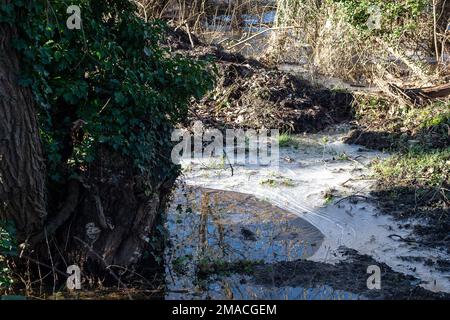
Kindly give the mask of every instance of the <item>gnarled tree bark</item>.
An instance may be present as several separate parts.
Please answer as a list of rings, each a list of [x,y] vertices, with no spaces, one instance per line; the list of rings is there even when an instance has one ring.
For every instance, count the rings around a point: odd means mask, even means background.
[[[0,218],[14,222],[17,232],[17,237],[20,242],[25,241],[28,236],[41,231],[46,215],[45,172],[45,166],[34,105],[32,90],[19,86],[19,56],[12,46],[12,39],[16,32],[14,27],[6,24],[0,24]]]

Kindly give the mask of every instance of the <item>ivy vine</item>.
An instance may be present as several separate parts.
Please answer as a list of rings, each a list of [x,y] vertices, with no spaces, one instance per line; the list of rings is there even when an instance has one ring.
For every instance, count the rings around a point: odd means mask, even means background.
[[[0,23],[8,23],[17,27],[18,35],[14,40],[14,45],[21,55],[23,73],[19,84],[31,88],[38,106],[41,136],[45,148],[50,181],[64,181],[69,175],[81,170],[94,160],[99,146],[104,144],[132,160],[136,169],[143,173],[152,174],[151,169],[157,164],[167,163],[167,167],[171,166],[170,160],[161,156],[161,150],[171,145],[170,134],[174,125],[186,116],[188,103],[192,97],[199,98],[212,87],[214,79],[206,63],[171,54],[161,46],[165,30],[164,23],[156,21],[147,23],[137,16],[135,3],[127,0],[81,0],[71,3],[61,0],[17,0],[0,4]],[[77,4],[81,10],[82,26],[81,30],[67,28],[67,6]],[[74,133],[74,127],[82,128]]]

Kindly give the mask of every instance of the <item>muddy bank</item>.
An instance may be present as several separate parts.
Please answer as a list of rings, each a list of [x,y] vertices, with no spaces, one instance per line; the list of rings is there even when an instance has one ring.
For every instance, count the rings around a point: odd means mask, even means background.
[[[266,128],[277,128],[282,131],[299,132],[316,132],[331,124],[335,124],[352,118],[353,114],[352,109],[353,98],[351,94],[343,91],[328,89],[324,87],[314,86],[307,81],[294,76],[286,72],[280,71],[256,60],[248,59],[239,54],[228,53],[219,45],[206,45],[193,35],[179,29],[175,31],[171,30],[166,44],[175,52],[201,59],[211,59],[215,61],[218,75],[216,88],[201,100],[194,103],[191,107],[191,121],[201,120],[205,123],[216,127],[251,128],[257,129]]]
[[[388,150],[397,154],[397,161],[410,161],[402,166],[402,170],[398,170],[398,177],[389,178],[380,173],[377,177],[379,181],[371,194],[377,201],[379,207],[383,213],[391,215],[399,221],[416,220],[415,224],[411,225],[412,231],[408,238],[401,241],[422,245],[431,248],[440,247],[450,252],[450,204],[449,200],[450,178],[448,165],[450,158],[443,156],[436,161],[444,163],[439,167],[436,163],[428,163],[426,170],[421,170],[420,162],[428,155],[447,150],[450,146],[450,129],[449,100],[421,106],[400,106],[396,100],[379,97],[371,100],[370,104],[361,97],[357,107],[359,116],[356,122],[357,128],[349,133],[345,139],[345,143],[356,143],[375,150]],[[441,181],[436,185],[431,182],[436,174],[440,175]],[[438,260],[429,260],[428,264],[437,264]],[[414,170],[414,176],[408,175],[408,170]],[[416,155],[415,160],[410,160],[410,154]]]
[[[373,130],[365,128],[358,128],[351,131],[346,138],[346,142],[350,144],[358,144],[376,150],[407,150],[412,144],[420,145],[429,149],[436,149],[445,148],[450,146],[450,134],[445,134],[435,132],[432,130],[426,130],[415,132],[404,130],[404,132],[397,130],[392,131],[388,130],[384,131],[380,128],[377,130]]]
[[[408,238],[399,240],[408,243],[412,243],[432,248],[440,247],[450,253],[450,210],[447,203],[442,196],[438,195],[435,188],[421,189],[420,187],[398,186],[393,186],[382,183],[378,183],[376,189],[371,193],[377,200],[378,207],[382,210],[383,213],[391,215],[399,221],[406,221],[414,218],[417,223],[409,225],[412,229],[412,231]],[[422,262],[433,265],[438,263],[439,260],[430,260]],[[450,267],[445,270],[450,273]]]
[[[394,271],[387,265],[378,261],[367,255],[358,254],[357,251],[346,248],[341,248],[342,254],[347,259],[334,265],[325,263],[300,260],[296,261],[262,265],[257,267],[253,275],[253,281],[257,284],[261,284],[280,287],[285,286],[293,287],[297,286],[306,287],[316,287],[326,285],[331,285],[336,290],[356,293],[360,298],[379,299],[450,299],[450,294],[446,293],[433,293],[417,285],[418,280],[412,276],[408,276]],[[376,265],[380,267],[382,277],[380,290],[369,290],[367,287],[367,268],[371,265]]]

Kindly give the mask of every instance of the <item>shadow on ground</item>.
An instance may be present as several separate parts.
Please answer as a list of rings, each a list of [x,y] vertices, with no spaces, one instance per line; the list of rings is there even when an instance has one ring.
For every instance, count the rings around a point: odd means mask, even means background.
[[[257,284],[271,286],[284,286],[317,287],[325,284],[333,287],[333,289],[356,293],[363,298],[376,299],[450,299],[450,294],[442,293],[435,293],[426,290],[418,285],[419,283],[416,278],[393,271],[388,265],[378,262],[369,256],[365,255],[360,255],[354,250],[344,248],[342,253],[349,259],[344,262],[340,262],[335,265],[324,263],[301,260],[261,265],[255,269],[253,281]],[[367,268],[373,264],[381,268],[381,289],[368,290],[367,279],[371,276],[367,272]]]

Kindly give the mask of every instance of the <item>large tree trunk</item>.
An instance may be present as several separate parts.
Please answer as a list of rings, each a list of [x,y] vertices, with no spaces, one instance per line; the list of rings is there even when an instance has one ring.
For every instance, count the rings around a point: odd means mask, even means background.
[[[55,235],[55,243],[59,244],[59,251],[63,252],[69,248],[69,261],[76,263],[92,265],[90,261],[102,268],[113,266],[132,266],[140,262],[152,242],[152,247],[163,247],[162,238],[157,229],[163,223],[162,216],[176,176],[174,172],[164,171],[160,168],[154,166],[152,174],[157,179],[152,181],[136,172],[130,160],[105,147],[100,147],[95,161],[90,168],[88,174],[82,178],[82,189],[79,196],[78,205],[69,219],[61,227]],[[154,253],[158,255],[163,254],[160,250]],[[72,253],[77,253],[75,258]]]
[[[78,264],[84,273],[89,269],[96,273],[101,269],[110,271],[112,265],[124,267],[136,265],[146,253],[153,238],[162,245],[161,236],[156,235],[155,230],[162,221],[161,214],[165,207],[176,176],[176,167],[167,170],[167,164],[155,165],[152,172],[152,177],[144,177],[135,169],[132,161],[106,147],[98,146],[96,159],[89,167],[78,170],[78,178],[65,177],[66,182],[56,186],[47,184],[44,158],[39,133],[36,111],[31,90],[19,85],[20,57],[12,46],[11,41],[16,31],[13,27],[0,23],[0,218],[14,222],[19,243],[27,242],[30,250],[24,256],[33,255],[33,261],[40,260],[44,265],[51,265],[58,270],[64,270],[67,265]],[[166,150],[160,151],[170,159],[170,145]]]
[[[17,230],[18,241],[25,241],[28,236],[42,230],[44,220],[46,216],[45,185],[45,166],[42,154],[41,144],[32,94],[30,90],[18,85],[20,65],[18,55],[12,46],[11,41],[16,29],[6,24],[0,24],[0,218],[14,222]]]

